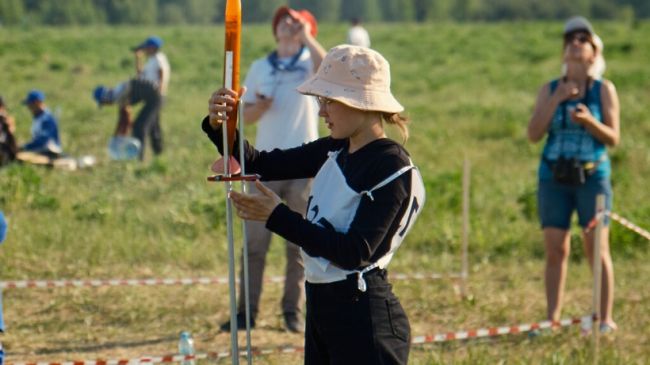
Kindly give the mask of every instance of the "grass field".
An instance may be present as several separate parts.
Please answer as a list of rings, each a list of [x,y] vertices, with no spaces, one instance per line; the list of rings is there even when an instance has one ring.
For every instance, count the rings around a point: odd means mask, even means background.
[[[94,154],[100,162],[93,170],[70,172],[17,165],[0,169],[0,207],[10,219],[9,238],[0,249],[0,280],[82,278],[125,278],[223,276],[227,271],[223,188],[204,181],[216,153],[199,128],[211,92],[221,84],[223,28],[187,27],[159,28],[58,28],[0,29],[0,91],[17,119],[19,140],[27,140],[31,124],[27,109],[18,103],[30,88],[41,88],[47,93],[49,106],[59,112],[64,149],[73,155]],[[391,61],[394,92],[412,120],[410,141],[406,145],[424,176],[428,197],[421,218],[391,264],[391,272],[458,272],[461,228],[461,170],[464,157],[472,162],[470,277],[471,300],[459,300],[450,283],[427,281],[395,282],[395,289],[410,317],[414,335],[541,320],[545,316],[542,274],[543,252],[535,205],[536,172],[541,146],[527,143],[525,130],[539,86],[559,73],[561,23],[505,23],[501,24],[369,25],[374,46]],[[226,286],[195,286],[189,287],[5,290],[4,299],[7,333],[0,337],[11,361],[54,361],[158,355],[176,352],[177,334],[184,329],[194,333],[198,352],[229,350],[229,336],[218,332],[218,324],[229,316]],[[646,105],[650,97],[650,24],[595,23],[605,45],[608,68],[606,76],[616,84],[621,101],[621,145],[612,151],[615,211],[646,228],[650,222],[650,190],[646,189],[650,168],[650,113]],[[90,94],[97,84],[114,85],[135,74],[129,47],[153,33],[162,36],[173,69],[169,96],[163,116],[166,150],[161,158],[129,163],[110,162],[105,148],[116,124],[116,108],[97,108]],[[650,360],[650,292],[647,242],[614,223],[611,238],[617,281],[615,317],[622,330],[602,343],[602,364],[647,364]],[[520,334],[489,341],[413,347],[411,364],[591,364],[591,344],[574,328],[532,340]],[[301,337],[282,332],[279,284],[267,284],[254,338],[254,346],[301,345]],[[590,277],[575,230],[564,315],[581,316],[591,311]],[[268,26],[244,26],[242,70],[273,48]],[[344,40],[346,25],[322,25],[319,37],[326,49]],[[284,249],[277,241],[268,258],[268,275],[283,274]],[[259,357],[257,364],[300,364],[300,355]]]

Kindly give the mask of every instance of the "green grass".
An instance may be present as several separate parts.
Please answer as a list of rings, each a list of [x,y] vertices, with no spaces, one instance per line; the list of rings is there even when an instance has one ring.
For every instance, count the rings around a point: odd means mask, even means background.
[[[64,148],[73,155],[93,154],[99,158],[99,165],[91,171],[68,172],[16,165],[0,170],[0,207],[10,219],[10,237],[0,251],[0,279],[221,276],[227,273],[223,187],[204,181],[216,152],[199,128],[209,94],[221,84],[223,28],[189,27],[158,28],[0,28],[0,91],[17,119],[19,140],[29,138],[30,115],[19,103],[30,88],[41,88],[47,93],[49,106],[58,111]],[[535,205],[536,172],[541,146],[528,144],[524,133],[539,86],[559,73],[561,23],[507,23],[491,24],[368,25],[374,45],[391,63],[394,93],[408,110],[412,137],[406,145],[424,177],[428,195],[421,218],[391,264],[392,272],[457,272],[461,217],[461,170],[464,157],[472,162],[471,275],[472,302],[457,299],[449,283],[399,282],[394,285],[410,317],[414,335],[539,320],[545,315],[541,273],[543,252]],[[226,288],[200,286],[188,288],[122,288],[4,291],[8,332],[2,338],[11,361],[133,357],[174,352],[178,331],[185,329],[196,335],[198,351],[227,350],[230,337],[217,333],[217,324],[227,317]],[[615,211],[647,228],[650,220],[650,192],[646,187],[650,169],[648,109],[650,70],[650,24],[641,23],[632,28],[622,23],[598,23],[597,27],[606,45],[607,77],[615,82],[621,101],[622,144],[613,150]],[[109,162],[106,147],[118,114],[113,107],[98,109],[90,94],[97,84],[115,85],[135,73],[129,48],[153,32],[163,37],[173,70],[169,96],[163,116],[166,150],[163,156],[140,163]],[[641,364],[648,362],[649,288],[643,278],[647,276],[648,243],[615,223],[612,227],[612,247],[617,277],[615,316],[623,330],[603,346],[602,363]],[[487,364],[502,363],[591,364],[589,343],[570,330],[531,342],[521,335],[486,342],[413,347],[412,364]],[[255,337],[257,347],[301,343],[300,337],[280,333],[281,319],[278,304],[281,294],[278,285],[268,285]],[[566,315],[582,315],[590,311],[589,275],[576,239],[566,299]],[[245,26],[243,40],[242,71],[274,46],[267,26]],[[319,38],[327,49],[345,39],[345,25],[322,25]],[[269,255],[268,275],[281,275],[285,254],[278,240]],[[259,359],[268,364],[301,363],[299,355]]]

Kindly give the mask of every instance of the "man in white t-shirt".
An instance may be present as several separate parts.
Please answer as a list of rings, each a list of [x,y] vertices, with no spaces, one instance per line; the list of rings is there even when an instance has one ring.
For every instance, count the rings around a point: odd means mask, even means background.
[[[296,88],[316,72],[326,52],[316,39],[317,21],[308,10],[296,10],[283,6],[276,10],[272,24],[277,46],[269,55],[255,61],[251,66],[244,83],[248,91],[243,97],[243,118],[246,123],[257,123],[256,149],[269,151],[275,148],[287,149],[318,139],[318,106],[315,98],[297,93]],[[286,245],[287,266],[284,292],[281,304],[287,331],[303,332],[302,308],[304,297],[304,271],[299,247],[287,240]],[[247,229],[249,264],[249,286],[252,326],[254,326],[262,289],[265,260],[271,241],[271,234],[261,222],[247,221]],[[311,183],[309,179],[270,182],[266,185],[275,191],[294,211],[305,212]],[[244,280],[241,276],[238,312],[238,329],[245,328]],[[230,331],[230,321],[220,326],[223,331]],[[254,184],[250,184],[249,191],[255,191]]]
[[[151,36],[134,48],[134,53],[136,57],[136,69],[138,77],[151,82],[158,86],[161,95],[166,96],[169,82],[171,69],[167,57],[161,50],[163,43],[162,39],[156,36]],[[143,66],[143,55],[147,57],[146,63]]]
[[[133,48],[136,60],[136,64],[137,78],[151,82],[156,88],[160,96],[161,102],[154,108],[147,112],[154,113],[155,117],[149,118],[150,117],[142,118],[143,123],[138,124],[137,121],[133,126],[133,133],[136,138],[140,139],[142,144],[142,150],[144,150],[144,139],[147,134],[150,136],[153,151],[157,155],[161,153],[163,149],[162,131],[160,124],[160,115],[164,99],[167,93],[171,70],[167,57],[161,50],[163,43],[162,39],[156,36],[151,36],[146,39],[139,45]],[[143,66],[143,59],[145,55],[147,59]]]
[[[362,26],[359,18],[351,18],[351,27],[348,32],[347,41],[348,44],[369,48],[371,44],[369,35],[366,29]]]

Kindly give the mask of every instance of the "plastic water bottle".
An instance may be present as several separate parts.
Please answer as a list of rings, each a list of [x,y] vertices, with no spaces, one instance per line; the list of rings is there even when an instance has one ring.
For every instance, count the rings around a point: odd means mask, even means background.
[[[140,141],[136,139],[131,137],[120,136],[116,136],[110,139],[108,149],[110,158],[114,160],[129,160],[138,158],[140,153],[141,147]]]
[[[580,323],[581,331],[581,335],[586,336],[590,335],[592,330],[593,324],[593,320],[592,316],[586,316],[581,318],[581,325]]]
[[[190,333],[186,331],[180,332],[180,337],[178,345],[178,350],[180,355],[195,355],[194,342],[192,337]],[[180,363],[183,365],[195,365],[197,361],[193,360],[185,360]]]

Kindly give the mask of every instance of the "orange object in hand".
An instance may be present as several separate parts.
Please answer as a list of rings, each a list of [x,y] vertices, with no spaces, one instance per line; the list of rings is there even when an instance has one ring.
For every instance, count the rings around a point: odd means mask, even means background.
[[[224,69],[223,73],[224,87],[234,90],[238,93],[240,86],[240,74],[239,70],[240,60],[241,18],[241,4],[240,0],[227,0],[225,14],[225,36],[224,59]],[[228,150],[227,155],[232,156],[233,152],[238,115],[238,104],[235,104],[232,111],[228,113],[228,117],[226,125],[227,137],[227,145],[223,146]],[[225,174],[230,174],[229,168],[226,168]]]

